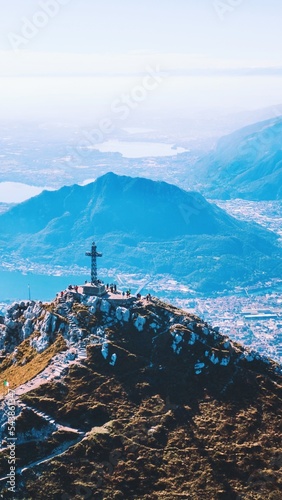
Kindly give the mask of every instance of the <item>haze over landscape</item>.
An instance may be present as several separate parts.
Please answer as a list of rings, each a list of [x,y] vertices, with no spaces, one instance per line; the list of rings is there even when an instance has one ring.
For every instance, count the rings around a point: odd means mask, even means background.
[[[277,0],[178,0],[132,1],[94,0],[0,0],[0,292],[0,497],[27,500],[103,499],[188,500],[280,500],[282,492],[281,466],[282,260],[282,118],[281,1]]]

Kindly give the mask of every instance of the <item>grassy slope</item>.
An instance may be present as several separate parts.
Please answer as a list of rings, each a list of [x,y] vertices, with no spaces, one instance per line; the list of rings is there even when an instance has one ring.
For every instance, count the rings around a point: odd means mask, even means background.
[[[10,355],[0,367],[0,397],[7,392],[3,385],[4,380],[9,381],[9,388],[14,389],[30,380],[46,368],[52,359],[57,353],[62,351],[66,348],[66,344],[62,336],[59,334],[56,340],[48,349],[38,355],[33,348],[30,347],[29,339],[23,342],[18,349],[17,361],[13,364],[7,367],[6,368],[7,363],[9,365],[12,359],[12,355]],[[25,359],[26,363],[22,364],[23,359]]]

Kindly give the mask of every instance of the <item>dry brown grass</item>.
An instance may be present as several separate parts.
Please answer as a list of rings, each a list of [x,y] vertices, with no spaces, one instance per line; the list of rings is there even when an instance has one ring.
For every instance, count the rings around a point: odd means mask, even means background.
[[[14,389],[30,380],[46,368],[53,357],[58,353],[66,349],[66,345],[65,341],[61,335],[58,335],[56,341],[48,348],[43,352],[39,354],[31,347],[30,348],[29,340],[24,341],[18,348],[17,362],[5,369],[0,374],[0,396],[3,396],[6,392],[3,386],[4,381],[8,380],[10,389]],[[28,361],[23,365],[21,364],[24,358]]]

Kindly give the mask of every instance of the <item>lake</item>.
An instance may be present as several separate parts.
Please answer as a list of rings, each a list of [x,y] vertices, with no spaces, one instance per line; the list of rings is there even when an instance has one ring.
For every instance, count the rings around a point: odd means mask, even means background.
[[[20,272],[16,272],[0,271],[0,301],[14,301],[31,299],[36,300],[49,301],[55,298],[56,293],[66,288],[69,284],[76,285],[82,284],[88,277],[87,275],[83,276],[74,276],[70,275],[64,276],[41,275],[28,273],[29,274],[23,274]]]
[[[101,152],[117,152],[121,153],[123,157],[130,158],[155,157],[159,157],[174,156],[181,153],[187,152],[187,150],[181,147],[176,147],[171,144],[160,143],[152,142],[128,141],[111,140],[89,147],[89,149],[95,149]]]
[[[39,194],[46,188],[42,187],[33,186],[22,183],[16,182],[0,182],[0,202],[9,203],[19,203]]]

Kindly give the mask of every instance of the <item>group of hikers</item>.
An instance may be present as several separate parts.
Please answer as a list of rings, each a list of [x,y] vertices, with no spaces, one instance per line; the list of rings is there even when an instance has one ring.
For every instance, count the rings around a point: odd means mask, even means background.
[[[117,291],[117,285],[115,284],[110,284],[110,286],[107,282],[106,287],[107,291],[110,290],[112,294],[113,293],[116,293]]]
[[[115,293],[121,293],[117,291],[117,285],[113,283],[109,284],[108,282],[106,285],[106,289],[109,293],[109,290],[112,294]],[[129,290],[123,291],[121,292],[123,297],[130,298],[131,296],[131,289],[127,289]],[[78,292],[78,286],[76,285],[69,285],[67,290]],[[147,301],[151,301],[151,297],[152,298],[150,293],[149,293],[144,297]],[[139,291],[136,295],[136,296],[139,301],[142,297]],[[64,292],[62,291],[58,294],[61,298],[64,296]],[[103,283],[100,281],[99,279],[99,283]]]
[[[122,296],[125,297],[125,294],[127,298],[131,297],[131,289],[128,289],[126,292],[122,291]]]
[[[57,298],[61,298],[62,299],[66,297],[67,293],[67,292],[68,291],[64,290],[57,293]],[[77,294],[78,290],[78,286],[76,285],[69,285],[67,290],[69,291],[73,291],[74,290]]]
[[[106,290],[109,291],[109,289],[111,293],[117,293],[117,288],[116,284],[106,284]],[[123,291],[121,292],[123,297],[130,298],[131,296],[131,289],[127,289],[129,290]],[[145,297],[145,300],[146,298],[147,302],[152,300],[150,299],[152,298],[150,293],[148,293]],[[136,295],[136,296],[139,301],[142,297],[140,293],[138,292]]]
[[[117,293],[117,285],[115,284],[106,284],[106,290],[111,292],[112,293]],[[127,299],[128,298],[131,296],[131,289],[128,289],[125,293],[123,290],[122,295],[124,298],[126,294]]]

